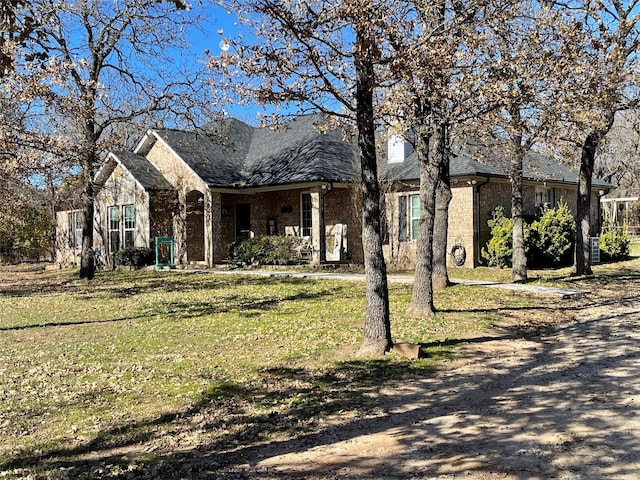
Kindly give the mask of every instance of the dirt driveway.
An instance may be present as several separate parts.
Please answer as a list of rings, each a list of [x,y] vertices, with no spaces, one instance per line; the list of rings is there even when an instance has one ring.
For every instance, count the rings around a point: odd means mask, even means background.
[[[368,417],[335,423],[315,437],[272,444],[248,456],[245,474],[250,478],[340,478],[403,479],[445,478],[484,479],[495,478],[518,479],[640,479],[640,289],[635,278],[630,278],[611,290],[601,290],[594,284],[595,292],[574,300],[560,300],[556,297],[541,298],[548,305],[533,318],[513,313],[505,319],[505,325],[482,338],[470,339],[460,360],[446,364],[433,378],[416,381],[397,388],[383,388],[377,393],[378,409]]]

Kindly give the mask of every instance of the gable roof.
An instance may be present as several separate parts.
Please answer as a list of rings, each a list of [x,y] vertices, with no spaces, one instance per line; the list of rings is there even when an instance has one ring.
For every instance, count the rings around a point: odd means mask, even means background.
[[[171,129],[150,130],[134,153],[118,152],[118,158],[135,176],[142,174],[141,183],[145,182],[151,188],[167,188],[168,183],[145,157],[157,140],[163,141],[209,188],[242,188],[272,186],[313,182],[352,182],[357,180],[359,168],[355,165],[358,155],[356,144],[345,140],[342,128],[330,125],[329,117],[323,113],[300,116],[276,128],[251,126],[239,120],[231,118],[214,121],[197,131],[189,132]],[[489,146],[467,141],[452,157],[450,163],[450,177],[488,177],[509,179],[503,166],[508,165],[506,149],[497,144]],[[529,151],[525,158],[523,175],[525,180],[577,185],[578,171],[538,153]],[[390,181],[419,182],[418,156],[413,151],[403,162],[388,164],[385,155],[381,155],[381,177]],[[610,188],[609,183],[593,178],[594,188]]]
[[[143,156],[131,152],[123,151],[111,152],[105,163],[97,174],[96,179],[97,183],[103,184],[115,169],[117,164],[122,165],[145,190],[175,190],[169,182],[149,160]]]
[[[210,187],[252,187],[321,181],[338,182],[349,182],[355,179],[353,164],[356,154],[355,146],[343,140],[340,128],[328,129],[325,133],[323,127],[328,122],[323,114],[301,116],[275,129],[253,127],[235,119],[227,119],[210,123],[199,132],[189,132],[167,129],[153,131],[154,135],[163,141]],[[138,148],[139,153],[146,153],[150,147]]]

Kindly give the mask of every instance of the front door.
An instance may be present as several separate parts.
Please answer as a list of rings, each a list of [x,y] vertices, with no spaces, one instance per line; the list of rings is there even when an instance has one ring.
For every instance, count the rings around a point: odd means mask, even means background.
[[[237,204],[235,207],[235,240],[242,240],[247,239],[251,237],[250,205],[251,204]]]

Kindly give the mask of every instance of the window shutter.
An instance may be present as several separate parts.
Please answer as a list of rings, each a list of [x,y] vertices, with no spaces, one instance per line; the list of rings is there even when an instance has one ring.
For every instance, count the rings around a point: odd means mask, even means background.
[[[399,241],[407,241],[407,196],[400,196],[398,199],[398,229]]]

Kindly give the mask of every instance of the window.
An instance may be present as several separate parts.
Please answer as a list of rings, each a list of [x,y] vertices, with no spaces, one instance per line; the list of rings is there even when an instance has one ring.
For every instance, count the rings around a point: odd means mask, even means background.
[[[552,205],[552,193],[551,189],[546,188],[536,187],[535,194],[535,206],[540,207],[544,205]]]
[[[312,208],[311,193],[301,193],[301,236],[311,238],[312,236]]]
[[[123,207],[124,213],[124,240],[123,244],[125,248],[129,247],[133,247],[135,242],[135,210],[133,205],[126,205]]]
[[[419,195],[412,195],[410,197],[409,219],[410,231],[410,239],[413,241],[417,240],[419,232],[420,224],[420,199]]]
[[[115,254],[120,248],[120,222],[119,207],[108,207],[108,224],[109,246],[109,254]]]
[[[82,244],[83,215],[81,211],[68,212],[68,243],[69,247],[76,248],[81,248]]]

